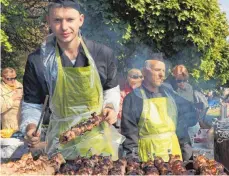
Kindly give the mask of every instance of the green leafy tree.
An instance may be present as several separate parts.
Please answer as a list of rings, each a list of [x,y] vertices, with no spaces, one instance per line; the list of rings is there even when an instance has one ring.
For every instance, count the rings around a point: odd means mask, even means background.
[[[2,67],[12,67],[16,68],[19,76],[21,79],[24,69],[25,63],[28,53],[35,49],[38,45],[43,39],[44,35],[48,33],[45,30],[45,24],[43,21],[44,8],[48,3],[36,0],[31,1],[27,0],[1,0],[2,11],[1,18],[1,46],[2,54],[1,52]]]
[[[116,14],[115,17],[126,22],[130,28],[127,40],[131,40],[136,37],[155,50],[155,49],[165,53],[167,57],[171,60],[173,64],[182,63],[186,64],[189,68],[194,78],[201,80],[205,80],[216,79],[218,84],[225,84],[229,79],[229,73],[227,68],[229,67],[229,45],[225,38],[229,35],[229,29],[225,14],[220,11],[219,5],[217,0],[142,0],[138,1],[132,0],[119,0],[113,1],[112,8],[113,14]]]
[[[151,52],[164,52],[171,66],[182,63],[189,67],[189,70],[196,81],[200,83],[205,82],[221,85],[226,83],[229,79],[229,74],[228,70],[229,64],[229,45],[225,38],[229,35],[228,28],[228,24],[225,14],[221,12],[217,0],[117,0],[113,1],[107,0],[80,0],[83,7],[83,13],[86,13],[85,23],[82,29],[83,35],[90,39],[106,44],[114,49],[119,60],[119,71],[123,71],[128,67],[140,67],[143,63],[145,59],[149,58]],[[2,18],[1,16],[2,27],[1,34],[2,62],[4,66],[6,65],[19,63],[16,57],[21,61],[25,56],[39,45],[48,31],[43,20],[44,12],[44,8],[48,1],[30,0],[1,0],[2,8]]]

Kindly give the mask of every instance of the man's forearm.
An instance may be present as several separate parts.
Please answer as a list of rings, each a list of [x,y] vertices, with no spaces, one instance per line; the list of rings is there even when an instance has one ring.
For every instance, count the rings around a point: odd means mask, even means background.
[[[118,115],[119,110],[120,98],[120,90],[119,85],[115,87],[104,91],[103,93],[104,97],[104,100],[103,107],[113,108]]]
[[[22,103],[21,118],[22,116],[20,127],[20,131],[25,134],[25,132],[29,129],[27,128],[31,128],[37,125],[39,121],[41,114],[42,108],[42,104],[39,104],[27,103],[23,101]]]

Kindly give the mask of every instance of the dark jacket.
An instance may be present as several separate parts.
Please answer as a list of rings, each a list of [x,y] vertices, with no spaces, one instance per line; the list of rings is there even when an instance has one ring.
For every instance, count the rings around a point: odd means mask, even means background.
[[[28,56],[28,59],[26,64],[25,71],[23,79],[24,93],[24,101],[28,103],[32,103],[39,104],[44,103],[45,95],[48,94],[48,89],[44,74],[44,70],[45,70],[42,57],[40,59],[40,48]],[[117,75],[117,69],[114,55],[111,49],[105,46],[106,45],[99,44],[89,40],[85,40],[86,45],[95,62],[96,66],[98,70],[103,88],[105,90],[116,87],[118,84],[116,73]],[[63,67],[78,67],[87,66],[88,62],[82,47],[80,44],[79,53],[76,59],[76,63],[74,66],[64,53],[60,51],[62,62]]]
[[[124,100],[122,117],[121,126],[121,132],[126,138],[126,139],[123,144],[123,148],[127,153],[127,155],[131,155],[131,154],[133,150],[138,151],[138,140],[139,136],[138,129],[138,123],[142,112],[143,106],[143,101],[142,96],[140,92],[139,88],[128,94]],[[172,97],[176,103],[178,112],[178,121],[177,128],[176,132],[178,137],[181,144],[189,143],[190,141],[188,134],[188,127],[194,126],[197,122],[197,118],[195,109],[193,105],[193,104],[183,98],[177,94],[170,88],[164,84],[159,88],[159,93],[154,94],[156,93],[151,92],[142,86],[142,87],[145,91],[147,98],[165,97],[169,96],[168,95]]]

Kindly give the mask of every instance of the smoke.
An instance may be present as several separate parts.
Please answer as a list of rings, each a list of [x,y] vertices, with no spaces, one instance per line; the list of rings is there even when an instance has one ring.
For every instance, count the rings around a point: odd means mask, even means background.
[[[159,52],[155,46],[151,45],[149,46],[142,42],[135,36],[131,38],[129,42],[123,43],[123,38],[122,38],[126,31],[126,24],[122,22],[118,24],[113,23],[108,25],[102,14],[104,13],[95,13],[94,9],[86,5],[88,7],[83,10],[83,12],[85,15],[85,20],[84,24],[82,28],[82,34],[87,38],[106,45],[113,49],[117,58],[118,72],[121,77],[126,76],[128,69],[135,68],[142,69],[145,61],[149,59],[153,53],[157,53]],[[166,77],[170,74],[171,70],[174,66],[178,64],[182,64],[186,66],[192,76],[190,80],[190,83],[201,89],[215,89],[219,82],[213,79],[208,81],[204,80],[201,73],[198,75],[194,72],[191,72],[192,68],[197,68],[198,71],[200,71],[201,59],[201,54],[194,45],[189,47],[185,48],[180,52],[170,57],[165,59],[166,67]]]
[[[86,38],[106,45],[113,49],[117,58],[118,62],[117,64],[120,76],[125,76],[128,71],[133,68],[142,69],[144,65],[145,60],[151,59],[152,54],[160,52],[153,46],[149,46],[143,43],[136,38],[131,40],[124,44],[122,43],[123,39],[122,38],[125,33],[125,24],[123,24],[123,27],[117,24],[112,24],[112,26],[107,24],[103,21],[103,17],[99,14],[92,16],[92,12],[88,11],[84,11],[85,16],[85,20],[84,24],[82,28],[82,33]],[[169,70],[171,70],[172,64],[169,60],[165,60],[166,65],[167,75],[169,74]]]

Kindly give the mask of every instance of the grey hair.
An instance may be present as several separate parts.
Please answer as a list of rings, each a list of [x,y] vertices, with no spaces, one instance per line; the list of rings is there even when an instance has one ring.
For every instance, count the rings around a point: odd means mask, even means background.
[[[151,63],[148,61],[155,60],[160,61],[164,63],[164,60],[163,53],[155,53],[151,55],[150,59],[146,60],[144,65],[146,69],[147,68],[150,68],[151,67]]]

